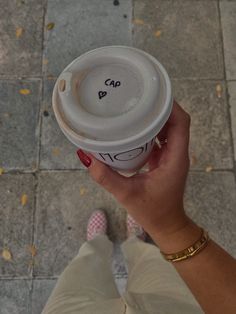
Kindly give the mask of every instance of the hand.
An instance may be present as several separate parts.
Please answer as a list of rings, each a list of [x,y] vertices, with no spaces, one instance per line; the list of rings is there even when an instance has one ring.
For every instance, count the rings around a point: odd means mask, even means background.
[[[185,226],[190,221],[184,212],[183,197],[189,166],[189,156],[188,152],[189,138],[190,116],[174,101],[173,110],[167,123],[158,136],[158,140],[167,139],[167,143],[160,149],[156,144],[149,160],[149,171],[145,173],[133,175],[132,177],[125,177],[113,170],[90,155],[89,156],[92,160],[89,170],[90,174],[95,181],[101,185],[108,191],[112,193],[134,218],[152,237],[158,238],[158,235],[168,235],[177,231]]]

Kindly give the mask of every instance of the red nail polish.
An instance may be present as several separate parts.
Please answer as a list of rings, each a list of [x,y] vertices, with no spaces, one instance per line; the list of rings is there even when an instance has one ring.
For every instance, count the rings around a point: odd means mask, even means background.
[[[85,154],[80,148],[77,152],[77,154],[81,162],[88,168],[91,164],[92,161],[90,157]]]

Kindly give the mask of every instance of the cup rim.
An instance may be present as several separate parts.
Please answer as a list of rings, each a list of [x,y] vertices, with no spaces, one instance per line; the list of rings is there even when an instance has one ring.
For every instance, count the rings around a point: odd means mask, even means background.
[[[171,83],[169,76],[166,70],[162,64],[155,58],[148,53],[142,50],[133,47],[118,45],[113,45],[111,46],[105,46],[94,49],[87,52],[86,54],[92,53],[101,49],[108,48],[126,48],[140,52],[150,58],[159,69],[163,76],[166,87],[166,96],[165,101],[163,105],[163,109],[154,121],[140,132],[136,134],[123,139],[113,140],[103,140],[87,138],[81,134],[79,134],[72,129],[63,119],[57,104],[57,100],[58,78],[55,84],[53,91],[52,100],[52,104],[55,116],[58,123],[62,131],[65,135],[72,143],[81,148],[93,152],[118,152],[123,150],[135,148],[144,144],[150,140],[157,135],[168,119],[172,109],[173,101]],[[62,71],[64,71],[74,62],[80,58],[80,56],[74,60]]]

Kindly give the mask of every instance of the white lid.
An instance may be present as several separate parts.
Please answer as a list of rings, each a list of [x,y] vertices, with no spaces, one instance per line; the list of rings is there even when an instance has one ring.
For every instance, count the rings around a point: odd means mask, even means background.
[[[167,73],[161,64],[149,54],[135,48],[122,46],[107,46],[90,51],[82,55],[65,68],[58,78],[53,91],[53,108],[58,122],[65,135],[76,145],[88,151],[99,152],[116,152],[134,148],[147,142],[159,132],[169,117],[172,107],[171,84]]]

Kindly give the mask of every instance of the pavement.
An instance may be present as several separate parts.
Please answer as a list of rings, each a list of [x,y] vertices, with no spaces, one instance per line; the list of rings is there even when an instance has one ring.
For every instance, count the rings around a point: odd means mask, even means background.
[[[166,68],[170,75],[176,100],[190,113],[192,118],[190,151],[191,167],[186,193],[185,206],[190,216],[209,231],[210,236],[236,257],[236,185],[235,181],[236,119],[236,1],[224,0],[115,0],[72,0],[68,1],[50,0],[0,0],[0,197],[0,314],[40,314],[43,307],[59,275],[85,240],[87,219],[95,208],[105,208],[109,218],[109,235],[115,241],[123,241],[125,236],[125,211],[114,198],[92,181],[76,156],[74,146],[68,142],[57,126],[51,107],[52,90],[56,77],[68,63],[87,50],[106,45],[129,45],[143,49],[156,57]]]

